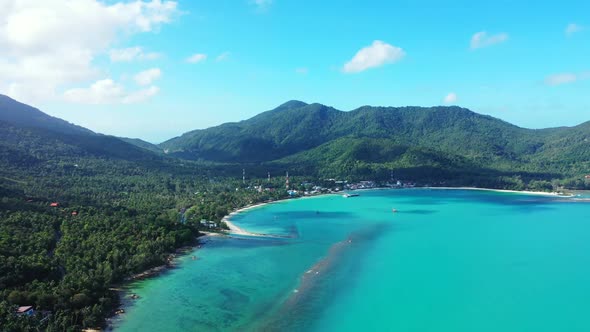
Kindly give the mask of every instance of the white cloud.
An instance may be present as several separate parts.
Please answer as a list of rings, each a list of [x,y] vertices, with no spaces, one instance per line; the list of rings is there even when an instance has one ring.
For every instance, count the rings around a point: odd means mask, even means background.
[[[0,88],[11,87],[12,96],[26,102],[44,101],[61,95],[61,91],[77,83],[96,79],[105,73],[93,63],[95,58],[107,51],[120,35],[129,36],[133,34],[157,30],[163,24],[169,22],[177,13],[177,3],[173,1],[159,0],[138,0],[130,2],[106,2],[98,0],[16,0],[12,1],[0,1],[0,48],[2,55],[0,62]]]
[[[127,92],[123,85],[113,81],[112,79],[104,79],[95,82],[89,88],[76,88],[67,90],[64,94],[64,98],[67,102],[86,104],[129,104],[143,102],[155,95],[159,92],[159,88],[155,86],[152,86],[148,88],[131,92]]]
[[[198,54],[194,54],[186,59],[186,62],[191,63],[198,63],[203,61],[207,59],[207,55],[206,54],[196,53]]]
[[[569,23],[571,24],[568,24],[565,30],[565,33],[568,37],[574,34],[583,30],[584,29],[583,27],[579,25],[574,23]]]
[[[509,38],[508,34],[504,33],[500,33],[493,35],[489,35],[486,31],[482,31],[476,33],[472,36],[470,45],[471,49],[476,49],[490,46],[504,42]]]
[[[110,50],[109,54],[111,62],[130,62],[136,60],[153,60],[162,56],[158,53],[151,52],[145,53],[141,47],[135,47],[120,49],[114,49]]]
[[[127,104],[131,104],[140,103],[146,101],[160,92],[159,88],[156,86],[150,86],[150,87],[146,89],[140,90],[130,93],[127,95],[122,99],[122,103]]]
[[[221,62],[226,60],[230,57],[231,53],[226,51],[217,56],[215,60],[217,61],[215,62]]]
[[[590,72],[583,72],[581,73],[561,73],[555,74],[548,76],[545,80],[545,84],[553,86],[571,83],[582,80],[590,79]]]
[[[147,70],[140,72],[134,76],[134,79],[138,85],[144,86],[152,84],[153,82],[161,77],[161,70],[158,68],[152,68]]]
[[[12,97],[20,101],[35,100],[46,100],[54,97],[52,94],[48,93],[48,91],[51,91],[51,86],[46,85],[41,83],[37,84],[37,88],[33,89],[20,83],[13,82],[8,84],[0,84],[0,92]]]
[[[453,92],[451,92],[444,97],[443,102],[446,104],[451,104],[455,103],[458,99],[457,94]]]
[[[386,43],[382,41],[376,40],[369,46],[363,48],[358,51],[351,60],[344,65],[343,70],[346,73],[356,73],[361,72],[370,68],[379,67],[383,65],[396,62],[400,60],[405,56],[405,52],[400,48]]]
[[[125,93],[123,86],[115,82],[111,79],[103,79],[94,83],[88,88],[78,88],[67,90],[64,94],[65,99],[70,102],[79,103],[95,104],[114,103],[123,97]]]

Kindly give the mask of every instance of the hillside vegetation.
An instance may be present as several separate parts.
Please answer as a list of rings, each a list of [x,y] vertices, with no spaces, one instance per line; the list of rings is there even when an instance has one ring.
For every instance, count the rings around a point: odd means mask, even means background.
[[[460,175],[475,175],[490,176],[519,174],[547,180],[566,177],[579,178],[590,171],[590,121],[578,126],[535,130],[518,127],[504,121],[459,107],[375,107],[365,106],[349,112],[343,112],[324,105],[290,101],[272,110],[238,123],[229,123],[208,129],[189,132],[159,145],[170,155],[187,159],[223,162],[277,164],[302,169],[313,175],[336,177],[358,176],[382,178],[392,170],[406,174],[408,169],[419,168],[411,172],[414,178],[424,176],[432,180],[451,180]],[[429,171],[423,174],[420,169]]]

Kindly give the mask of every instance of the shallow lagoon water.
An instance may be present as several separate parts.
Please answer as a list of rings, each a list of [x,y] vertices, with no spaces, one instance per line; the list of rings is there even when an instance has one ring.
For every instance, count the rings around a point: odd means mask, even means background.
[[[359,197],[349,198],[334,195],[278,202],[235,215],[231,220],[249,231],[290,236],[285,238],[217,237],[208,239],[204,247],[180,259],[179,266],[159,277],[130,284],[130,291],[141,295],[114,324],[115,331],[274,331],[347,331],[370,330],[429,331],[590,331],[590,281],[590,206],[586,203],[570,203],[550,197],[480,191],[411,189],[363,191]],[[194,254],[199,260],[189,259]]]

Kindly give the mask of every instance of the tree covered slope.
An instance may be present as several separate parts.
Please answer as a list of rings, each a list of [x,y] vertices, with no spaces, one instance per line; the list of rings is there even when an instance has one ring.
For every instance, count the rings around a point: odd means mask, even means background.
[[[33,107],[19,102],[7,96],[0,94],[0,121],[26,128],[40,128],[56,132],[68,134],[94,134],[93,132],[85,128],[72,124],[61,119],[50,116]]]
[[[274,162],[316,165],[316,170],[325,170],[326,156],[331,156],[330,163],[347,163],[364,160],[358,156],[374,156],[370,163],[387,163],[391,166],[396,166],[392,159],[401,148],[408,153],[438,156],[427,163],[420,163],[445,168],[454,168],[458,159],[462,167],[493,169],[503,171],[555,172],[573,174],[588,172],[590,156],[590,122],[574,127],[551,128],[537,130],[522,128],[492,117],[478,114],[467,109],[454,106],[446,107],[377,107],[365,106],[349,112],[343,112],[324,105],[291,101],[272,110],[238,123],[229,123],[208,129],[189,132],[165,142],[160,145],[168,154],[188,159],[246,163]],[[405,164],[417,158],[407,156]],[[367,153],[358,155],[361,148]]]

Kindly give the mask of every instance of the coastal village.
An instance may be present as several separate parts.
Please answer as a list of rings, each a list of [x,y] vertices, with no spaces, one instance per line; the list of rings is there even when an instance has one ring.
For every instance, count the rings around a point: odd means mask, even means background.
[[[252,202],[246,207],[262,203],[268,203],[278,200],[302,197],[314,196],[328,194],[338,194],[349,191],[383,188],[396,189],[413,188],[417,185],[413,182],[410,182],[394,179],[393,178],[386,182],[380,182],[373,180],[365,180],[354,182],[333,178],[317,180],[308,180],[295,183],[286,171],[285,177],[284,188],[278,186],[271,182],[270,172],[267,176],[267,180],[265,184],[248,184],[246,180],[246,174],[244,169],[242,172],[242,187],[235,188],[236,193],[240,191],[260,194],[269,193],[274,193],[276,198],[271,198],[267,200],[259,202]],[[214,220],[200,219],[198,223],[199,231],[210,232],[226,232],[231,229],[226,223],[228,218],[224,217],[219,220]],[[180,217],[181,222],[187,222],[186,208],[180,210]],[[344,197],[358,196],[358,194],[353,195],[343,194]]]

